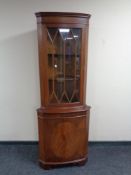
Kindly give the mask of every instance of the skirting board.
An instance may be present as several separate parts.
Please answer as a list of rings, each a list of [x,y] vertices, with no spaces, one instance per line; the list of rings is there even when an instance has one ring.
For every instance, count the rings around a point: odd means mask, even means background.
[[[93,146],[93,145],[97,146],[95,145],[100,146],[104,146],[102,145],[107,146],[105,145],[110,146],[115,146],[124,145],[122,146],[126,145],[124,146],[129,145],[131,145],[131,141],[89,141],[89,146]],[[38,141],[0,141],[0,145],[38,145]]]

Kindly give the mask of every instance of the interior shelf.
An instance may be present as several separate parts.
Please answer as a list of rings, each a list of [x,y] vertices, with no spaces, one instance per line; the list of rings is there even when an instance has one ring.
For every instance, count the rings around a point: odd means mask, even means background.
[[[64,56],[67,57],[80,57],[80,55],[76,54],[78,55],[74,54],[64,54],[66,55],[62,54],[50,54],[49,52],[48,57],[52,57],[53,56],[59,58],[63,58]]]

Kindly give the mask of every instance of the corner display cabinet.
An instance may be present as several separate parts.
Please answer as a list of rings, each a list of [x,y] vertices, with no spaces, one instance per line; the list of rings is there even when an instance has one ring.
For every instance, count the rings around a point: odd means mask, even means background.
[[[86,105],[86,86],[87,64],[87,48],[89,21],[90,15],[81,13],[41,12],[35,13],[37,20],[38,41],[39,55],[40,85],[41,95],[41,107],[37,111],[38,116],[39,138],[39,165],[45,169],[49,169],[53,167],[72,164],[77,165],[83,165],[86,161],[88,157],[88,139],[89,121],[89,117],[90,107]]]

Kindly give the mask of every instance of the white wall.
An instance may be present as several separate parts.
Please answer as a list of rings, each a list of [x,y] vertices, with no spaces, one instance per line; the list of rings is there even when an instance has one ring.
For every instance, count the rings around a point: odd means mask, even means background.
[[[66,11],[75,12],[90,13],[92,16],[90,20],[89,45],[88,77],[87,96],[87,103],[91,105],[90,132],[89,140],[131,140],[131,88],[131,0],[71,0],[21,0],[0,0],[0,140],[38,140],[36,109],[40,106],[39,79],[38,72],[38,58],[36,26],[36,21],[34,13],[40,11]]]

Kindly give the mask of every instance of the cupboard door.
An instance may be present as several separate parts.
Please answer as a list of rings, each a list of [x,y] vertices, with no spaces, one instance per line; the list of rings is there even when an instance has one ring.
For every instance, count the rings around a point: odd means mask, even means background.
[[[88,118],[85,113],[85,115],[76,116],[78,115],[76,113],[74,116],[70,116],[70,114],[66,114],[63,118],[62,114],[61,116],[58,115],[54,117],[54,115],[46,117],[45,113],[45,117],[41,118],[41,122],[43,123],[43,129],[44,127],[43,133],[45,133],[43,139],[43,148],[45,153],[44,160],[48,162],[52,161],[56,162],[63,161],[72,161],[75,159],[80,159],[87,154],[87,142],[88,134],[87,130],[89,116]]]

